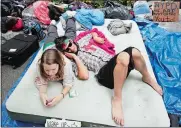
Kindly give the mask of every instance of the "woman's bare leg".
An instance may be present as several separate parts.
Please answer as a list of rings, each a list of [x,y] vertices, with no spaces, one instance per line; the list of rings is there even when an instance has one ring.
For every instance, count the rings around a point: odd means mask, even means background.
[[[124,120],[122,106],[122,88],[124,83],[127,76],[128,69],[129,59],[130,58],[128,53],[124,52],[123,52],[119,54],[117,58],[116,67],[115,65],[113,76],[114,74],[114,95],[112,99],[112,115],[113,119],[116,123],[120,125],[124,125]]]
[[[132,56],[134,61],[135,69],[139,71],[142,75],[143,76],[142,78],[143,82],[147,83],[148,84],[157,92],[161,95],[163,94],[161,87],[159,86],[157,82],[153,79],[149,73],[147,68],[146,65],[145,61],[143,57],[140,52],[141,51],[136,50],[138,49],[133,48],[132,52]]]

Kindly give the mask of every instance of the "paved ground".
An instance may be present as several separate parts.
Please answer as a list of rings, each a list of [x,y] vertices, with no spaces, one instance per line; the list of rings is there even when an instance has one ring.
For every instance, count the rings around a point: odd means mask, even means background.
[[[2,97],[1,101],[3,101],[4,100],[6,95],[7,95],[8,91],[12,86],[15,81],[19,78],[21,74],[24,70],[29,61],[28,59],[22,66],[16,69],[12,69],[12,66],[7,65],[3,65],[1,68],[1,88],[2,92],[1,90],[2,95],[0,96],[2,96],[1,99]]]

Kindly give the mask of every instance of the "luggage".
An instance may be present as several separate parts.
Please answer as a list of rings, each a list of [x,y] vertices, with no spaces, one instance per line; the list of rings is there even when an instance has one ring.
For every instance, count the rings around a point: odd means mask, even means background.
[[[12,65],[14,69],[22,65],[33,53],[39,49],[39,45],[37,36],[33,35],[29,35],[21,34],[17,35],[5,43],[1,45],[1,60],[2,64],[5,64]]]

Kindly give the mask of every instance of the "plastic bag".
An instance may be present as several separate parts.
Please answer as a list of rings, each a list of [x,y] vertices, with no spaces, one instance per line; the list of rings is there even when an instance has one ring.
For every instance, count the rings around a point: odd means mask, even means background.
[[[106,1],[105,5],[103,6],[106,7],[101,10],[105,13],[105,18],[115,19],[117,18],[123,20],[131,19],[133,17],[129,14],[129,10],[123,5],[112,1]]]

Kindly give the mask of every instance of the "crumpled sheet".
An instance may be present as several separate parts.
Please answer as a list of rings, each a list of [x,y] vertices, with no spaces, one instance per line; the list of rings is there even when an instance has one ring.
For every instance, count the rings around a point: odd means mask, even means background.
[[[168,113],[180,115],[181,117],[181,32],[169,32],[164,29],[159,27],[158,24],[154,23],[153,22],[141,19],[135,19],[140,29],[142,36],[145,41],[145,44],[148,55],[155,75],[158,82],[161,86],[164,92],[163,99]],[[180,120],[180,125],[181,123],[181,118]]]

